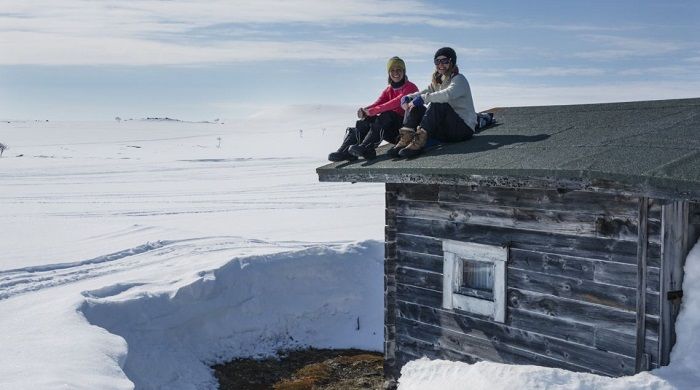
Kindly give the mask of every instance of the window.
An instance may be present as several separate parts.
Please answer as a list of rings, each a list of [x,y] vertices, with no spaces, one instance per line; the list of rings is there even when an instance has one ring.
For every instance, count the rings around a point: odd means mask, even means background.
[[[447,309],[456,309],[475,314],[489,316],[495,321],[505,322],[505,275],[508,252],[507,248],[495,246],[449,240],[443,240],[444,257],[443,272],[443,307]]]

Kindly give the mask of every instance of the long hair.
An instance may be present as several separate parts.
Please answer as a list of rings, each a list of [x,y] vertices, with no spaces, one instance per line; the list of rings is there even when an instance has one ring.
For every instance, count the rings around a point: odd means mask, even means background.
[[[434,90],[437,90],[439,85],[443,84],[448,84],[453,77],[459,73],[459,69],[457,65],[450,63],[450,67],[448,68],[446,73],[443,77],[437,70],[433,73],[431,84],[432,84]]]

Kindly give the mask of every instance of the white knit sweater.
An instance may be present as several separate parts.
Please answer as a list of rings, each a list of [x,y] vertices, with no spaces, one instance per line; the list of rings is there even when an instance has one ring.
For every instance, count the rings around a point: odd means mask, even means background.
[[[464,75],[460,73],[453,76],[448,84],[439,84],[436,91],[431,84],[428,88],[416,93],[410,95],[412,98],[420,94],[423,99],[426,103],[448,103],[462,119],[471,129],[475,129],[477,121],[477,117],[473,102],[469,83]]]

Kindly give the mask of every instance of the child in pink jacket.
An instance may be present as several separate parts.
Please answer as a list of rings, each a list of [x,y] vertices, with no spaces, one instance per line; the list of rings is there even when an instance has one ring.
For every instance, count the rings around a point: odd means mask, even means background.
[[[356,126],[347,129],[343,142],[337,151],[329,154],[328,159],[332,161],[355,160],[359,157],[367,159],[372,159],[376,157],[376,148],[382,140],[392,143],[396,143],[399,137],[399,130],[402,126],[404,115],[404,110],[401,106],[401,97],[418,91],[418,87],[406,78],[406,69],[404,61],[398,57],[391,57],[387,64],[388,80],[389,84],[376,101],[368,106],[358,109],[357,114],[360,119],[356,122]]]

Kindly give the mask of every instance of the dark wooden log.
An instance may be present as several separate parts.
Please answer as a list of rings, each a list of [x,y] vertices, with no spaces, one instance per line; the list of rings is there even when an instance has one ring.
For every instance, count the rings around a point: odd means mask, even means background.
[[[636,344],[635,367],[635,372],[641,372],[649,369],[647,360],[644,353],[646,340],[646,323],[645,319],[646,313],[647,266],[647,256],[648,240],[647,229],[648,197],[641,197],[639,200],[639,218],[640,224],[637,253],[638,257],[638,276],[636,306]]]
[[[398,307],[400,318],[397,322],[397,331],[402,334],[405,330],[411,337],[441,346],[450,346],[450,349],[459,350],[467,349],[469,354],[493,361],[503,361],[504,350],[516,350],[538,355],[567,364],[598,371],[613,375],[618,375],[633,372],[633,362],[631,358],[604,352],[587,346],[548,337],[535,333],[512,328],[499,324],[443,310],[414,305],[398,301]],[[403,326],[410,323],[410,327]]]
[[[443,240],[438,238],[422,236],[418,236],[404,233],[405,232],[397,232],[397,244],[399,249],[403,251],[407,251],[443,257],[444,253],[442,247]]]
[[[636,264],[636,242],[622,241],[602,238],[567,236],[541,232],[534,232],[498,227],[488,227],[442,221],[401,217],[397,217],[397,228],[401,233],[436,238],[479,243],[489,245],[503,245],[510,242],[511,248],[565,255],[574,255],[588,258]],[[649,248],[650,260],[660,257],[660,245],[650,243]],[[652,263],[649,266],[659,266]]]
[[[637,350],[636,336],[612,331],[605,328],[601,327],[595,329],[595,347],[602,350],[616,353],[635,358]],[[658,348],[656,347],[658,340],[653,338],[647,338],[645,345],[645,352],[650,358],[650,362],[655,365],[658,365]]]
[[[442,304],[442,291],[438,291],[426,289],[400,283],[397,283],[397,294],[396,298],[403,301],[431,307],[439,308]]]
[[[385,247],[384,276],[384,359],[385,377],[390,380],[398,378],[398,376],[392,377],[396,373],[392,370],[396,365],[395,359],[396,345],[396,271],[397,264],[396,247],[396,201],[398,186],[387,183],[385,197],[386,208]]]
[[[613,238],[618,240],[637,241],[637,220],[627,216],[620,216],[584,213],[572,207],[567,211],[518,208],[509,205],[440,203],[416,201],[398,201],[397,215],[405,217],[440,220],[484,226],[495,226],[534,231],[540,231],[558,234],[580,236]],[[659,241],[660,222],[650,223],[650,227],[658,233],[650,238]]]
[[[662,228],[663,234],[662,243],[661,288],[660,295],[661,315],[659,327],[659,365],[668,365],[671,350],[675,342],[675,322],[680,306],[680,300],[668,300],[668,291],[677,291],[682,289],[683,271],[684,262],[691,245],[688,239],[690,216],[690,205],[686,202],[681,201],[671,203],[663,207],[662,218]]]
[[[571,322],[577,322],[596,327],[604,327],[611,330],[632,335],[636,335],[636,317],[635,312],[623,310],[566,299],[550,295],[523,290],[508,288],[508,307],[529,311]],[[658,317],[647,316],[647,321],[658,326]],[[658,337],[655,333],[652,337]]]
[[[442,292],[443,286],[443,278],[441,273],[431,272],[412,268],[408,268],[399,266],[396,270],[396,281],[399,283],[410,285],[421,288]]]
[[[507,312],[507,318],[506,325],[519,329],[543,334],[552,337],[561,339],[567,341],[590,346],[594,346],[594,337],[595,327],[578,322],[570,321],[514,308],[510,308]]]
[[[589,280],[599,283],[610,284],[623,287],[636,288],[637,269],[635,265],[571,256],[561,255],[517,249],[511,249],[511,256],[509,260],[509,268],[544,273],[554,276],[561,276]],[[648,292],[659,292],[659,269],[655,267],[648,267]]]
[[[482,187],[450,186],[441,185],[440,189],[439,200],[443,202],[454,202],[462,204],[488,204],[535,210],[566,211],[574,210],[581,213],[626,217],[637,222],[637,198],[628,196],[611,194],[580,191],[571,191],[532,189],[523,188],[511,189]],[[650,217],[660,220],[660,205],[654,204]]]
[[[582,279],[548,275],[540,273],[514,269],[509,269],[508,276],[508,286],[515,289],[532,291],[583,302],[606,306],[618,309],[632,311],[636,309],[636,289],[602,284]]]
[[[444,260],[443,256],[430,255],[428,254],[401,250],[398,253],[398,263],[403,267],[407,267],[438,273],[443,273],[443,264]]]

